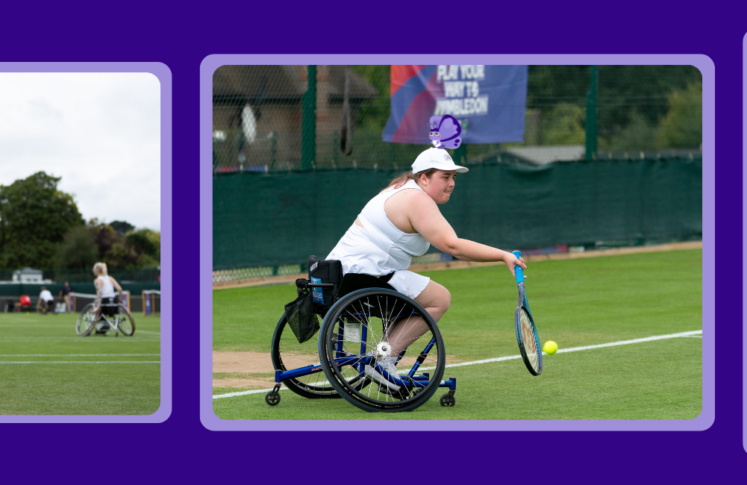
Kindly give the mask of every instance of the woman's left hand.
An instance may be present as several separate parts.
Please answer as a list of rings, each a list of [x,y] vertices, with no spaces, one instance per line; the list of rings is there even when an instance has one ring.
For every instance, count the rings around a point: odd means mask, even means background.
[[[519,265],[522,269],[526,270],[527,267],[523,259],[524,258],[518,258],[513,254],[509,252],[505,252],[504,260],[509,270],[514,278],[516,277],[515,272],[515,266]],[[523,278],[527,278],[526,273]]]

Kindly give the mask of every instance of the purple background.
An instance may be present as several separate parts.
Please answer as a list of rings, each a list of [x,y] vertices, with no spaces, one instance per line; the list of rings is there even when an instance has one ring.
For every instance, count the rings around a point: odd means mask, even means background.
[[[428,474],[431,480],[463,480],[480,477],[494,482],[531,476],[538,480],[631,481],[718,479],[743,474],[747,460],[742,444],[742,298],[741,201],[742,39],[747,28],[740,10],[709,2],[711,10],[628,1],[622,9],[619,5],[555,3],[548,7],[502,3],[492,7],[468,7],[446,14],[455,4],[397,5],[396,16],[380,5],[350,3],[269,7],[265,4],[229,1],[198,6],[166,5],[133,1],[125,4],[88,3],[88,7],[57,3],[49,9],[38,3],[25,8],[16,3],[4,5],[0,44],[0,62],[58,61],[163,62],[173,74],[173,259],[174,263],[173,412],[162,424],[0,424],[2,480],[12,483],[24,478],[39,481],[69,476],[88,481],[97,477],[108,482],[210,480],[307,480],[312,476],[330,478],[335,440],[350,439],[350,434],[314,432],[212,432],[201,426],[199,404],[199,313],[194,302],[199,301],[199,66],[206,55],[230,53],[390,53],[427,52],[456,53],[660,53],[706,54],[716,64],[716,122],[718,146],[716,153],[716,205],[718,216],[716,251],[725,263],[716,268],[716,320],[722,322],[716,336],[716,418],[713,427],[701,432],[443,432],[400,434],[391,437],[396,444],[388,454],[400,456],[419,440],[440,445],[440,450],[416,455],[432,467]],[[450,41],[433,44],[441,32]],[[468,27],[470,36],[457,35]]]

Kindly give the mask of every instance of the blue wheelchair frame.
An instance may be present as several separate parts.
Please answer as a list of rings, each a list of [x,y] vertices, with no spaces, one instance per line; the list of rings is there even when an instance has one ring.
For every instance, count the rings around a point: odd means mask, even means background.
[[[426,387],[430,384],[429,373],[424,373],[419,376],[414,376],[418,369],[425,359],[435,343],[435,338],[432,338],[420,354],[415,363],[409,371],[405,379],[401,379],[401,375],[393,376],[384,370],[376,361],[374,357],[366,356],[362,358],[358,355],[354,356],[345,356],[343,351],[344,333],[344,319],[331,323],[339,325],[337,342],[334,363],[337,367],[350,365],[359,371],[359,378],[364,378],[364,370],[366,365],[371,365],[391,383],[407,388]],[[279,388],[280,384],[286,380],[300,377],[324,371],[320,363],[286,371],[275,370],[275,393]],[[456,391],[456,378],[450,378],[440,382],[438,387],[445,387],[452,391]],[[361,335],[361,355],[366,354],[367,326],[363,324]],[[324,283],[309,283],[305,286],[310,288],[319,287],[332,287],[332,284]],[[357,313],[349,315],[345,314],[341,316],[362,317],[370,317],[370,315]],[[396,360],[397,364],[405,354],[403,350]],[[319,333],[325,328],[327,322],[323,322]],[[412,312],[411,316],[418,316],[417,312]],[[399,314],[397,319],[402,318]]]

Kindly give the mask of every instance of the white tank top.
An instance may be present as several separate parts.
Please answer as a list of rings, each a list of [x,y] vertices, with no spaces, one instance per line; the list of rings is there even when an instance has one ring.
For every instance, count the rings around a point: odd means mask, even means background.
[[[108,276],[101,275],[96,278],[101,280],[103,284],[101,290],[102,298],[111,298],[115,297],[115,293],[113,285],[110,280]]]
[[[386,189],[369,201],[357,217],[364,227],[353,224],[338,243],[326,259],[341,260],[343,267],[343,273],[363,273],[378,276],[409,268],[413,256],[420,256],[426,253],[430,245],[424,237],[417,233],[409,234],[402,231],[393,224],[386,214],[384,205],[388,198],[403,190],[414,189],[423,191],[414,180],[408,180],[402,187]]]

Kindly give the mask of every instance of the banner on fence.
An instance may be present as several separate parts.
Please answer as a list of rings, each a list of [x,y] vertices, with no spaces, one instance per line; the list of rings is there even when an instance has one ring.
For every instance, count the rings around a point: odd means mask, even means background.
[[[480,144],[524,141],[524,133],[528,71],[526,66],[461,65],[392,65],[391,70],[391,114],[383,133],[383,141],[429,145],[429,116],[448,114],[454,116],[462,125],[462,141],[467,144]]]

